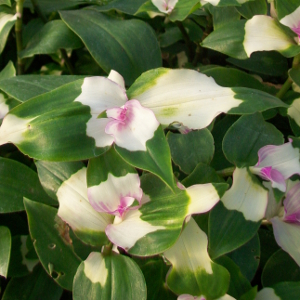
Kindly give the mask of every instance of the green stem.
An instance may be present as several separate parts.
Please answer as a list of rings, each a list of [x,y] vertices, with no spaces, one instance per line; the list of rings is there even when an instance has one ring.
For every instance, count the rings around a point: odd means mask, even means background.
[[[290,88],[292,85],[293,81],[288,77],[288,78],[282,86],[280,90],[277,92],[276,97],[280,98],[278,99],[282,99],[282,98]]]
[[[75,70],[69,58],[65,49],[60,49],[61,55],[68,69],[70,74],[73,75],[75,74]],[[36,11],[38,15],[44,23],[47,23],[48,21],[47,17],[44,14],[40,8],[40,7],[37,2],[37,0],[31,0],[33,6],[35,11]]]
[[[218,171],[215,172],[222,177],[227,177],[232,175],[235,169],[235,167],[229,167],[222,170]]]
[[[112,243],[107,244],[109,245],[104,245],[101,252],[102,252],[103,256],[106,256],[111,254],[113,245]]]
[[[17,19],[15,25],[16,40],[17,52],[17,71],[18,75],[20,75],[24,74],[24,68],[25,64],[23,59],[19,58],[19,52],[23,50],[22,33],[22,22],[23,6],[24,0],[17,0],[16,7]]]
[[[184,27],[182,23],[178,21],[175,22],[175,23],[181,32],[183,36],[185,43],[188,49],[188,53],[189,59],[192,59],[193,52],[192,43],[187,32]]]

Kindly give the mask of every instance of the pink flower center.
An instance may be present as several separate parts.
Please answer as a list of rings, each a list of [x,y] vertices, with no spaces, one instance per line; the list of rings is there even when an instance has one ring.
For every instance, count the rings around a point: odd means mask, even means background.
[[[299,21],[297,26],[292,28],[292,29],[298,36],[300,39],[300,21]]]

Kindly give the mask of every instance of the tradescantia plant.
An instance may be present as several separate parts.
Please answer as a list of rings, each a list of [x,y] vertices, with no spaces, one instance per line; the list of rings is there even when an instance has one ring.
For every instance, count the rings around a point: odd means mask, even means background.
[[[134,1],[110,0],[0,0],[0,119],[0,289],[1,299],[100,299],[259,300],[298,299],[300,292],[300,165],[299,62],[300,6],[297,0],[212,0],[140,0]]]

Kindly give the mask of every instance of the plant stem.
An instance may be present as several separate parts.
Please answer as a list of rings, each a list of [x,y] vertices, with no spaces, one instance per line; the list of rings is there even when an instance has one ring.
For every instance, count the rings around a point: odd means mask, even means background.
[[[278,99],[282,99],[282,98],[290,88],[292,85],[293,81],[288,77],[288,78],[282,86],[280,90],[277,92],[276,97],[280,98]]]
[[[215,172],[222,177],[227,177],[232,175],[235,169],[235,167],[229,167],[222,170],[218,171]]]
[[[104,245],[101,252],[103,255],[104,256],[106,256],[110,254],[112,250],[113,244],[111,243],[107,244],[109,245]]]
[[[19,53],[22,49],[23,51],[22,32],[22,22],[23,6],[24,0],[17,0],[16,7],[17,19],[15,25],[16,40],[17,52],[17,71],[18,75],[20,75],[24,74],[24,68],[25,64],[23,59],[19,58]]]
[[[188,55],[190,60],[192,59],[193,53],[192,43],[187,32],[184,27],[182,23],[178,21],[175,22],[175,23],[181,32],[183,36],[185,43],[188,49]]]
[[[70,74],[73,75],[75,74],[75,70],[69,58],[65,49],[60,49],[61,55],[68,69]],[[37,2],[37,0],[31,0],[32,6],[33,4],[34,9],[37,13],[38,15],[45,24],[49,21],[48,20],[46,16],[44,14],[40,8],[40,7]]]

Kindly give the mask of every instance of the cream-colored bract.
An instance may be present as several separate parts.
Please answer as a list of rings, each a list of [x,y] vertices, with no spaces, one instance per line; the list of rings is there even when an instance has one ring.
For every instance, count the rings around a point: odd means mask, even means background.
[[[220,199],[219,195],[214,187],[211,183],[207,184],[200,184],[189,187],[185,190],[187,194],[190,199],[190,202],[189,202],[187,215],[197,214],[202,213],[208,212]]]
[[[187,272],[193,273],[199,271],[200,273],[203,269],[207,274],[213,274],[212,266],[212,262],[208,254],[207,250],[208,240],[206,234],[200,229],[192,217],[178,239],[174,245],[166,251],[164,253],[165,258],[169,260],[172,264],[173,268]]]
[[[26,119],[20,118],[12,114],[8,114],[3,120],[2,124],[0,128],[0,145],[10,142],[19,145],[25,138],[23,134],[27,131],[31,129],[31,127],[30,122],[34,120],[36,117],[31,119]]]
[[[204,128],[210,124],[214,118],[223,112],[226,113],[231,109],[240,105],[244,101],[234,98],[235,94],[232,89],[219,86],[212,78],[192,70],[168,70],[159,77],[154,79],[156,83],[139,94],[135,93],[131,96],[140,101],[143,106],[152,110],[160,123],[164,125],[168,125],[174,122],[178,122],[183,124],[191,129],[199,129]]]
[[[9,112],[9,106],[5,103],[7,99],[6,98],[3,93],[0,93],[0,119],[3,119],[5,115]]]
[[[107,214],[97,212],[93,208],[89,202],[87,196],[86,172],[86,168],[83,168],[71,176],[68,180],[64,181],[57,191],[57,197],[59,201],[59,205],[58,216],[66,222],[71,226],[73,230],[86,231],[84,230],[93,231],[98,231],[104,232],[107,225],[111,223],[113,217]]]
[[[6,24],[11,21],[15,21],[17,18],[17,14],[13,15],[12,14],[2,13],[1,11],[0,16],[0,32],[1,32]]]
[[[275,294],[275,293],[274,289],[270,288],[266,287],[268,288],[264,288],[257,293],[255,300],[281,300],[281,298]]]
[[[105,232],[110,241],[114,244],[126,250],[128,250],[133,247],[138,240],[150,233],[153,232],[166,229],[164,226],[154,226],[147,222],[144,221],[139,217],[143,214],[138,210],[132,210],[127,212],[122,220],[116,217],[114,223],[115,224],[108,225]]]
[[[296,44],[276,23],[275,19],[268,16],[260,15],[256,15],[251,19],[246,22],[245,27],[245,34],[243,44],[246,53],[249,58],[253,52],[260,51],[268,51],[275,50],[279,51],[288,49],[291,46]]]
[[[246,168],[236,168],[233,174],[233,182],[232,186],[224,195],[221,200],[225,207],[229,210],[236,210],[242,213],[245,219],[250,221],[257,222],[263,219],[265,215],[266,210],[268,201],[268,191],[262,187],[257,183],[253,182],[252,178],[248,173]]]
[[[105,286],[108,276],[108,270],[106,267],[105,263],[105,259],[102,255],[101,253],[96,252],[92,252],[84,262],[84,273],[87,278],[91,280],[92,283],[99,283],[103,289],[104,285]]]
[[[287,114],[298,124],[296,125],[300,126],[300,98],[296,98],[292,103],[289,108],[288,107]]]

